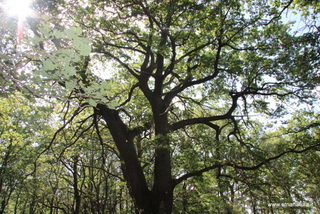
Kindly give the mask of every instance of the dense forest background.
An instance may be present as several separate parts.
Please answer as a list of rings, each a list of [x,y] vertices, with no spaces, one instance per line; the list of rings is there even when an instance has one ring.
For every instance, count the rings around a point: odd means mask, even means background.
[[[291,213],[320,213],[320,124],[319,89],[320,67],[319,14],[320,4],[318,0],[271,0],[267,1],[205,0],[121,0],[117,1],[95,0],[39,0],[27,1],[1,0],[0,18],[0,213],[58,214],[115,213],[159,214],[180,213]]]

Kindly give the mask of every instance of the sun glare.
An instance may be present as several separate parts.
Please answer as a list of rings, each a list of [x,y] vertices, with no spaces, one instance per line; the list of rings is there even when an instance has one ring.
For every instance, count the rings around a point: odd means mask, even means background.
[[[26,18],[29,17],[35,17],[35,13],[31,8],[31,4],[33,0],[3,0],[5,1],[1,4],[2,8],[1,8],[9,17],[13,17],[17,18],[17,44],[21,44],[24,37],[25,26]]]
[[[21,19],[23,19],[29,16],[33,16],[33,11],[30,7],[31,3],[31,0],[7,0],[5,4],[5,9],[9,16],[15,16]]]

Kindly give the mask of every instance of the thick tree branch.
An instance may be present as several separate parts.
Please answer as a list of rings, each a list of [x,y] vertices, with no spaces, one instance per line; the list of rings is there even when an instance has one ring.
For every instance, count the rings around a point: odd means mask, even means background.
[[[221,120],[229,119],[233,118],[231,117],[233,116],[225,114],[227,115],[220,115],[208,117],[203,117],[188,119],[177,122],[171,125],[170,130],[173,131],[183,128],[186,126],[190,125],[199,124],[204,124],[209,125],[210,122]]]
[[[197,80],[191,81],[190,82],[187,78],[186,81],[184,83],[175,87],[169,92],[166,94],[165,99],[164,98],[166,104],[169,104],[176,95],[184,90],[189,87],[213,80],[219,74],[220,70],[218,67],[219,62],[221,53],[223,46],[220,39],[218,39],[218,46],[216,55],[214,63],[214,73],[208,76]],[[208,43],[203,47],[201,46],[200,50],[201,49],[208,45],[210,44]]]
[[[135,88],[140,87],[138,86],[141,84],[137,83],[133,85],[130,90],[128,94],[128,98],[122,103],[118,106],[121,107],[125,105],[126,104],[131,100],[134,89],[137,89]]]
[[[189,173],[183,175],[177,179],[174,180],[174,184],[175,186],[183,181],[195,176],[200,176],[204,173],[212,170],[215,169],[223,167],[227,167],[227,166],[235,168],[233,169],[248,170],[256,170],[268,163],[281,157],[289,153],[302,153],[320,146],[320,142],[316,144],[301,150],[295,150],[295,148],[291,149],[287,149],[287,150],[275,156],[268,158],[256,165],[250,166],[236,165],[238,164],[232,163],[218,163],[204,168],[200,170]]]
[[[199,51],[212,44],[213,44],[214,40],[212,41],[209,40],[206,44],[205,42],[204,44],[197,47],[191,50],[180,57],[174,62],[176,64],[180,62],[187,57]]]

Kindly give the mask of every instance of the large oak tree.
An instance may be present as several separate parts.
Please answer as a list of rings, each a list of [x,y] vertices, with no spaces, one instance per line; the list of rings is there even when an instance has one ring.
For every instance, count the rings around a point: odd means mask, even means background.
[[[235,172],[257,170],[290,153],[301,153],[319,147],[319,139],[298,143],[287,140],[285,145],[271,146],[268,132],[274,131],[280,124],[258,124],[258,119],[276,121],[295,111],[292,105],[312,106],[316,101],[315,89],[319,81],[318,67],[319,63],[319,35],[318,26],[307,25],[304,30],[296,32],[290,24],[283,23],[282,18],[294,6],[293,1],[205,1],[177,0],[159,1],[136,0],[104,1],[99,0],[83,1],[71,1],[37,1],[34,6],[39,12],[38,17],[28,18],[28,23],[38,51],[30,61],[43,65],[34,74],[56,83],[55,87],[61,87],[70,91],[69,100],[76,100],[80,106],[74,117],[86,107],[94,108],[93,120],[106,127],[112,138],[122,165],[121,170],[136,208],[136,213],[171,213],[173,208],[174,190],[180,184],[191,178],[207,172],[214,172],[217,177],[233,177]],[[98,124],[96,129],[99,140],[103,141]],[[312,121],[312,127],[319,126],[319,121]],[[299,131],[305,130],[305,124]]]

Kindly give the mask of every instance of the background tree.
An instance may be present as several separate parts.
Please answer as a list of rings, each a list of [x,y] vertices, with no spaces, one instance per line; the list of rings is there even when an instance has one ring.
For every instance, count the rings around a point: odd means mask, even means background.
[[[50,118],[51,109],[50,106],[30,106],[31,103],[20,94],[18,92],[14,95],[0,96],[0,113],[1,118],[0,127],[1,151],[0,158],[0,186],[1,204],[0,213],[7,213],[8,210],[13,211],[12,201],[18,200],[17,196],[21,190],[25,188],[25,183],[33,170],[34,161],[40,148],[38,147],[42,140],[45,141],[45,136],[50,136],[50,129],[44,118]],[[40,130],[39,126],[40,122],[42,125]],[[47,135],[43,135],[44,132]]]

